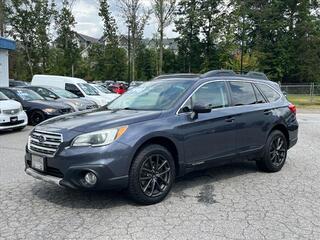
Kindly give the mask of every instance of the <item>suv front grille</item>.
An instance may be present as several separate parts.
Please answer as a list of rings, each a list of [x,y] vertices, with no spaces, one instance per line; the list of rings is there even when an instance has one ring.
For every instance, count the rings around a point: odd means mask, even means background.
[[[14,115],[18,113],[19,113],[20,109],[11,109],[7,110],[3,110],[3,113],[7,115]]]
[[[48,132],[38,131],[33,131],[29,137],[28,147],[30,151],[39,155],[50,157],[54,156],[63,140],[61,134]]]

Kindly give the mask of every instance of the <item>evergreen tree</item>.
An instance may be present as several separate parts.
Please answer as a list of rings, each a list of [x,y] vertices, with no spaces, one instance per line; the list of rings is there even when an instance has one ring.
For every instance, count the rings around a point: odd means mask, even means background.
[[[61,10],[56,17],[56,27],[58,36],[55,42],[57,47],[62,50],[63,56],[59,62],[61,71],[59,74],[69,76],[74,75],[74,70],[78,61],[80,60],[80,51],[76,42],[76,33],[72,29],[75,24],[75,20],[70,9],[68,0],[64,0],[63,5]]]
[[[202,69],[200,69],[202,59],[201,58],[201,45],[199,36],[200,32],[200,24],[201,24],[199,12],[201,4],[201,0],[184,0],[179,2],[177,9],[177,16],[178,18],[175,22],[176,30],[181,36],[177,39],[179,50],[179,60],[181,67],[180,71],[187,72],[198,72]]]
[[[99,16],[102,18],[104,26],[104,36],[106,40],[107,43],[116,46],[118,45],[117,31],[117,27],[115,21],[115,20],[111,14],[110,10],[109,9],[110,7],[108,3],[108,0],[99,0],[100,4],[99,12]]]

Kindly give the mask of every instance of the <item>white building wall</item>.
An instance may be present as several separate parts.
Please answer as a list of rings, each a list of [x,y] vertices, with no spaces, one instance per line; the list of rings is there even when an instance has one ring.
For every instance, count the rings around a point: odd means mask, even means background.
[[[9,85],[9,64],[8,59],[9,57],[8,50],[0,49],[0,87],[8,87]]]

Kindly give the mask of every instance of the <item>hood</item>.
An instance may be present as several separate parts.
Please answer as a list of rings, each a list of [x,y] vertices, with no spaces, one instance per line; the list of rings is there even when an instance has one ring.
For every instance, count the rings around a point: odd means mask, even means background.
[[[107,104],[108,103],[105,98],[100,95],[98,96],[86,96],[86,99],[93,101],[99,106],[103,106]]]
[[[92,106],[96,105],[96,103],[89,100],[81,99],[72,99],[62,98],[55,101],[57,101],[61,103],[65,103],[71,106],[75,111],[79,110],[83,110],[87,109],[88,106]]]
[[[162,112],[158,111],[147,111],[125,110],[119,110],[115,111],[98,109],[98,110],[80,112],[71,114],[63,115],[46,121],[38,125],[36,129],[44,129],[42,130],[50,129],[66,131],[70,131],[70,130],[84,133],[91,132],[114,127],[124,125],[129,125],[134,123],[146,121],[151,120],[160,116]]]
[[[12,100],[0,100],[0,110],[9,110],[18,109],[22,106],[21,105],[19,102]]]
[[[28,101],[29,103],[34,104],[38,104],[40,106],[50,108],[59,109],[70,108],[70,106],[53,100],[53,101],[38,100],[34,100],[32,101]]]

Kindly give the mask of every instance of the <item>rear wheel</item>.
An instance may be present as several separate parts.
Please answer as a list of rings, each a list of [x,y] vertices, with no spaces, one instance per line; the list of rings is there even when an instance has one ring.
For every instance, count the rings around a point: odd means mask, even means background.
[[[267,141],[262,159],[258,160],[257,163],[258,168],[263,171],[270,172],[275,172],[280,171],[285,163],[287,155],[288,145],[287,146],[287,141],[284,135],[281,131],[276,130],[270,133]]]
[[[150,145],[143,148],[138,154],[134,160],[130,170],[129,179],[129,185],[128,190],[131,198],[136,202],[142,204],[153,204],[157,203],[161,201],[166,197],[170,190],[173,184],[175,177],[175,169],[174,160],[171,154],[167,149],[160,145]]]
[[[30,123],[33,127],[34,126],[40,123],[45,120],[45,114],[44,116],[43,112],[39,111],[33,111],[30,116]]]

